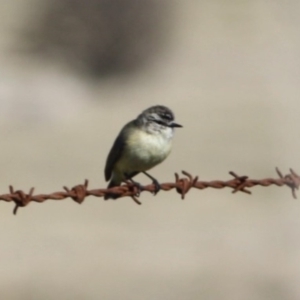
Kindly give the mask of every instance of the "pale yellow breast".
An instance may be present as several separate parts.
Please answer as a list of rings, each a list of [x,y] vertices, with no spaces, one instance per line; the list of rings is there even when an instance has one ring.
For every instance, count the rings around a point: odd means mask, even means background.
[[[171,140],[160,134],[150,134],[141,130],[137,130],[130,134],[128,138],[127,145],[121,158],[116,165],[119,170],[124,172],[137,171],[144,171],[148,170],[158,164],[162,162],[169,154],[171,150]]]

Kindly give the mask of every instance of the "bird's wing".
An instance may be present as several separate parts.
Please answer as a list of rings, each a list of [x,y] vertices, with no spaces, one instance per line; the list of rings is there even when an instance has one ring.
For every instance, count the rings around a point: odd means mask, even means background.
[[[105,172],[105,178],[107,182],[110,178],[111,178],[114,165],[118,161],[122,154],[125,146],[126,144],[126,138],[129,122],[121,131],[114,142],[114,143],[110,151],[106,161]]]

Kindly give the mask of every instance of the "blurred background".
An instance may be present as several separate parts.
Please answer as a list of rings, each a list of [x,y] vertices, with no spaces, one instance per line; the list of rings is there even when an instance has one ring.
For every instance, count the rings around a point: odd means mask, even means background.
[[[9,184],[26,191],[35,186],[35,193],[48,193],[61,190],[64,185],[71,187],[89,178],[91,188],[106,187],[103,171],[107,154],[120,128],[147,107],[157,104],[169,106],[175,112],[177,122],[184,125],[184,129],[177,130],[172,154],[165,162],[150,172],[162,182],[174,181],[174,172],[185,170],[205,180],[230,180],[229,170],[254,178],[277,177],[274,169],[277,165],[285,174],[291,166],[297,171],[300,146],[298,125],[300,92],[299,87],[300,74],[299,1],[254,1],[88,0],[2,0],[0,12],[0,132],[2,137],[0,160],[2,168],[0,184],[1,194],[7,193]],[[129,198],[105,202],[100,198],[89,197],[81,206],[70,200],[34,203],[12,215],[13,204],[1,201],[1,266],[0,277],[1,299],[216,299],[229,300],[252,299],[295,300],[300,298],[300,202],[293,200],[289,189],[276,187],[262,188],[256,187],[251,196],[240,193],[232,195],[230,190],[191,191],[183,202],[175,191],[159,193],[156,197],[145,193],[141,196],[142,205],[138,206]],[[147,178],[138,176],[139,182],[148,183]]]

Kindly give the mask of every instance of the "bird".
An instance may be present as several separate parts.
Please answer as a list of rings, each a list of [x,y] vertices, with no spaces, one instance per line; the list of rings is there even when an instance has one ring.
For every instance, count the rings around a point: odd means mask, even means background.
[[[154,167],[159,164],[167,158],[171,151],[174,128],[179,128],[183,126],[174,122],[175,117],[172,111],[168,107],[161,105],[154,105],[143,111],[133,120],[129,122],[123,127],[115,140],[107,158],[104,172],[106,181],[110,181],[107,187],[108,189],[114,187],[120,186],[124,181],[129,180],[141,190],[141,185],[132,179],[132,178],[141,172],[151,179],[155,187],[154,195],[160,190],[159,182],[146,171]],[[106,200],[119,198],[121,194],[113,193],[107,193],[104,198]]]

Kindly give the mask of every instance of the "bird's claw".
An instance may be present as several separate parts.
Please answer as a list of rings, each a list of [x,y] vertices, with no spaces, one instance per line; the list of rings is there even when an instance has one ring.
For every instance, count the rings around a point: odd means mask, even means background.
[[[140,196],[142,190],[143,192],[144,188],[143,185],[142,185],[138,182],[131,180],[131,185],[132,183],[133,187],[136,191],[135,196],[138,197]]]
[[[157,180],[153,180],[154,189],[153,194],[155,195],[161,190],[161,186]]]

